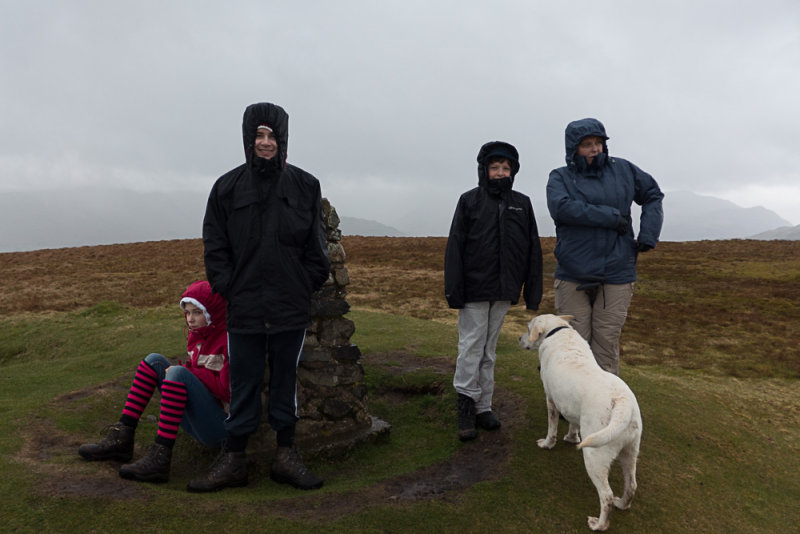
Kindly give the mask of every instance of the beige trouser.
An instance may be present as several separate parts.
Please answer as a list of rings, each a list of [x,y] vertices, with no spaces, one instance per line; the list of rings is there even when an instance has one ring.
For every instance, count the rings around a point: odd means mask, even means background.
[[[555,290],[555,303],[558,315],[571,315],[576,318],[570,323],[590,345],[597,362],[603,370],[619,375],[619,342],[621,331],[627,316],[627,311],[633,295],[634,283],[600,285],[597,289],[593,304],[589,294],[582,290],[577,290],[579,283],[556,279],[554,286]]]

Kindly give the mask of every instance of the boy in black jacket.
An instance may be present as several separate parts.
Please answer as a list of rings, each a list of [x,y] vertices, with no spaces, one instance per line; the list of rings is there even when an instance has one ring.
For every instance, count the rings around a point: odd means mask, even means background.
[[[529,197],[511,189],[519,167],[518,151],[510,144],[494,140],[482,146],[478,155],[479,186],[461,195],[453,219],[445,253],[445,295],[449,306],[459,310],[458,319],[459,338],[457,363],[453,383],[458,395],[458,436],[463,442],[477,437],[476,425],[489,430],[500,428],[500,422],[491,410],[494,385],[495,350],[503,320],[510,306],[517,303],[521,290],[528,310],[537,310],[542,296],[542,253],[533,209]]]

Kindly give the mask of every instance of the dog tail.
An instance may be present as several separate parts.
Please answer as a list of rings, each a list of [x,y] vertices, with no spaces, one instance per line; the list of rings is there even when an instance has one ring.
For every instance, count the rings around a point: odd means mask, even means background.
[[[612,407],[611,416],[608,425],[584,438],[577,446],[578,450],[587,447],[601,447],[609,443],[614,440],[628,427],[633,416],[633,406],[630,399],[625,397],[619,397],[612,400]]]

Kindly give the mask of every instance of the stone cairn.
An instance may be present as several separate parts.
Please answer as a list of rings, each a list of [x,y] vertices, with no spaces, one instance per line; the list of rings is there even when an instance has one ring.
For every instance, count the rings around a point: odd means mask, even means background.
[[[326,227],[327,247],[331,265],[330,276],[324,285],[312,298],[312,325],[307,331],[298,371],[298,398],[300,419],[297,425],[297,441],[302,450],[313,454],[335,455],[364,442],[388,438],[391,425],[367,414],[367,389],[364,380],[364,371],[360,361],[361,351],[349,340],[355,331],[354,322],[344,317],[350,307],[346,300],[346,286],[351,282],[345,265],[346,255],[341,243],[340,218],[327,199],[323,199],[323,221]],[[268,425],[262,420],[262,427]]]

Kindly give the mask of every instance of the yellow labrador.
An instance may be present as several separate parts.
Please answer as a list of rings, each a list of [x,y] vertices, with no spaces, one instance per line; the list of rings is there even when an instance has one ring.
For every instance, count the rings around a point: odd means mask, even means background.
[[[530,350],[538,348],[541,375],[547,403],[548,419],[548,432],[546,437],[537,441],[538,447],[550,449],[556,444],[559,413],[569,422],[569,430],[564,440],[575,444],[583,451],[585,467],[598,492],[601,508],[599,517],[588,517],[588,524],[591,529],[603,531],[608,528],[612,504],[621,510],[629,508],[637,487],[636,478],[636,467],[642,431],[641,413],[634,394],[622,379],[601,369],[594,358],[589,345],[569,324],[573,316],[539,315],[530,321],[527,334],[520,337],[520,347]],[[612,463],[617,458],[624,474],[624,492],[622,497],[615,497],[608,481],[608,474]]]

